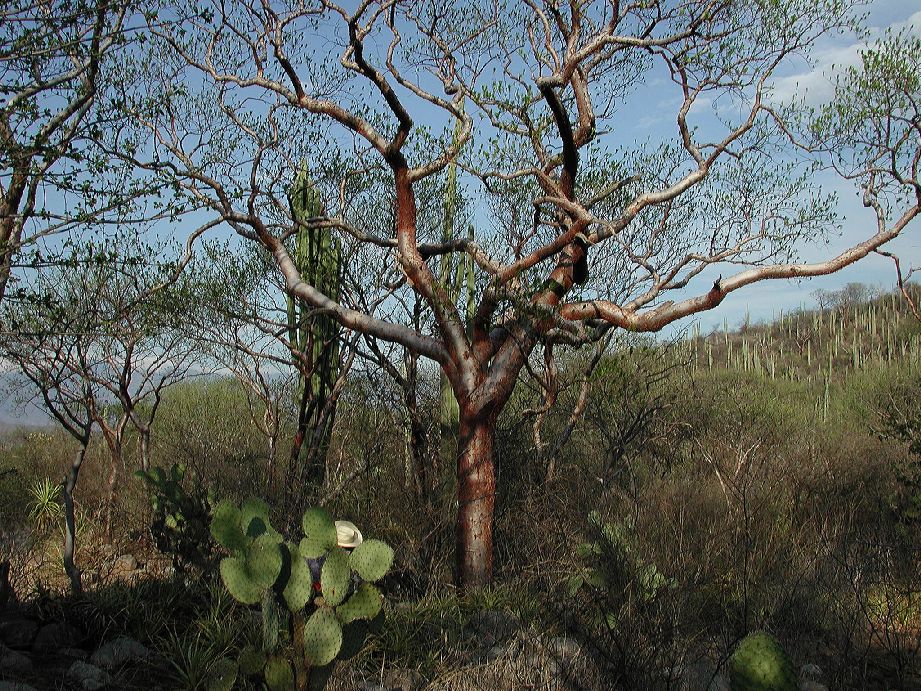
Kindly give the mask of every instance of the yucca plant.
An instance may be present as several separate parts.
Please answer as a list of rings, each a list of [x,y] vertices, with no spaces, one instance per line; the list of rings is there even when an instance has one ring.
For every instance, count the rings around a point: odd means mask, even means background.
[[[182,635],[172,630],[161,641],[158,647],[166,662],[168,669],[167,674],[172,687],[178,691],[198,691],[231,688],[236,677],[226,686],[220,682],[227,676],[222,674],[226,651],[218,649],[198,632]]]
[[[36,530],[41,533],[45,533],[54,525],[58,524],[63,516],[63,508],[60,499],[62,489],[60,484],[54,482],[48,478],[43,478],[29,487],[28,491],[31,498],[28,516]]]

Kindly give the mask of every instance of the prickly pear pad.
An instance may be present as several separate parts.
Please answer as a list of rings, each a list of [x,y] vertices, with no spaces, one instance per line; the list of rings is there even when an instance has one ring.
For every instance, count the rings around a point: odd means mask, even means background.
[[[288,609],[293,612],[303,609],[311,598],[313,593],[312,575],[305,558],[301,555],[298,547],[292,543],[287,543],[287,548],[290,554],[290,560],[291,564],[289,577],[282,594]]]
[[[382,596],[379,590],[368,582],[360,584],[354,593],[342,604],[336,608],[336,615],[343,625],[359,619],[369,620],[374,618],[381,611],[382,601]]]
[[[325,600],[332,606],[337,606],[343,601],[347,593],[350,580],[349,563],[349,556],[344,549],[336,547],[328,555],[323,565],[321,573],[321,589]]]
[[[305,625],[304,630],[304,648],[306,657],[312,666],[322,666],[331,662],[336,656],[341,648],[343,637],[342,628],[332,610],[322,606],[314,612]]]
[[[232,551],[239,551],[244,550],[248,542],[241,529],[241,511],[229,501],[225,500],[217,504],[212,512],[211,533],[215,540],[224,547]]]
[[[229,557],[222,560],[220,564],[220,571],[223,582],[232,596],[243,604],[254,604],[260,601],[263,589],[251,579],[247,571],[245,559],[236,557]]]
[[[266,684],[271,691],[293,691],[295,687],[294,672],[289,662],[281,656],[271,656],[267,662],[264,671],[264,675]]]
[[[313,508],[306,511],[302,518],[302,526],[305,536],[300,545],[301,554],[306,558],[318,558],[337,545],[337,535],[334,521],[325,510],[318,508]]]
[[[730,686],[733,690],[758,691],[796,691],[798,687],[795,671],[786,653],[776,639],[765,631],[755,631],[743,639],[730,659]]]
[[[380,580],[385,575],[392,565],[394,552],[388,545],[381,541],[372,539],[365,541],[350,554],[349,566],[365,581],[374,582]]]

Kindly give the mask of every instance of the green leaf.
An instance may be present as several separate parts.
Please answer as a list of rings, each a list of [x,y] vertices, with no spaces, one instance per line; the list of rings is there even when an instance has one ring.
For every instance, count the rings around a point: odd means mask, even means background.
[[[266,684],[271,691],[293,691],[295,687],[294,672],[289,662],[281,656],[273,656],[268,659],[264,671],[264,676]]]
[[[290,553],[291,565],[289,578],[282,594],[290,611],[295,612],[303,609],[312,596],[313,592],[312,576],[309,567],[297,546],[289,542],[287,546]]]
[[[244,550],[248,542],[240,527],[240,510],[230,502],[225,500],[219,503],[212,512],[211,533],[217,542],[226,548],[234,552]]]
[[[254,582],[246,568],[246,563],[243,558],[229,557],[222,560],[220,564],[220,571],[223,582],[232,596],[241,603],[248,604],[254,604],[260,600],[264,589]]]
[[[280,539],[280,535],[272,528],[270,520],[270,507],[261,499],[255,497],[251,497],[244,501],[241,507],[241,519],[240,523],[246,533],[250,537],[259,537],[260,535],[267,534],[271,535],[277,539]]]
[[[261,536],[254,541],[246,551],[246,567],[252,580],[263,588],[269,588],[275,583],[281,571],[283,560],[279,544],[274,538],[267,534]]]
[[[240,652],[238,660],[240,673],[246,676],[253,676],[259,674],[265,666],[267,658],[265,653],[261,650],[253,646],[245,646]]]
[[[207,683],[207,691],[231,691],[237,678],[237,664],[233,661],[223,656],[214,662],[208,672]]]
[[[336,609],[337,617],[343,625],[359,619],[370,620],[380,612],[382,604],[382,597],[380,591],[370,583],[365,582],[360,584],[355,593]]]

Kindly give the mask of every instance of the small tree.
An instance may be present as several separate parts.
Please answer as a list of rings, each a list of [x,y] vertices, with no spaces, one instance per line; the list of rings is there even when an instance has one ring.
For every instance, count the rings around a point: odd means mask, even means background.
[[[75,595],[82,592],[81,572],[75,563],[76,543],[76,526],[74,494],[95,422],[96,394],[89,379],[79,375],[95,365],[86,341],[77,335],[82,329],[74,321],[80,318],[78,314],[57,312],[57,330],[49,331],[40,306],[27,304],[21,305],[11,310],[8,302],[5,306],[5,322],[16,331],[3,333],[0,346],[3,357],[13,362],[38,394],[46,410],[79,444],[62,482],[65,520],[63,564],[70,581],[71,590]]]
[[[125,93],[126,107],[155,144],[157,156],[134,155],[131,162],[166,178],[271,255],[290,295],[355,331],[400,345],[439,364],[459,405],[457,475],[457,573],[462,585],[477,586],[491,581],[496,473],[493,458],[496,422],[534,350],[547,342],[586,343],[615,328],[650,333],[686,316],[717,307],[729,293],[759,281],[829,274],[851,264],[898,236],[921,211],[918,172],[917,61],[896,42],[882,47],[883,68],[865,78],[874,97],[903,98],[902,110],[881,109],[860,98],[861,77],[819,120],[813,142],[796,134],[804,109],[772,100],[772,81],[786,64],[828,33],[857,27],[848,0],[721,3],[484,2],[359,4],[353,11],[327,1],[288,7],[242,3],[206,8],[180,32],[151,27],[163,68],[137,72],[137,93]],[[318,225],[332,228],[366,265],[390,264],[389,280],[361,286],[365,301],[342,301],[313,284],[299,271],[289,240],[295,224],[284,204],[284,175],[313,151],[311,175],[328,206]],[[835,225],[834,203],[810,178],[813,167],[853,152],[843,171],[860,185],[879,223],[863,240],[824,262],[797,263],[794,250]],[[483,201],[474,242],[465,236],[443,241],[438,224],[426,224],[424,190],[441,180],[456,160]],[[646,145],[618,138],[652,97],[647,85],[662,81],[675,103],[667,135]],[[437,261],[452,253],[474,260],[476,293],[472,314],[438,277]],[[343,46],[338,59],[303,38],[306,34],[328,36],[327,45]],[[146,107],[151,93],[176,95],[164,109]],[[411,318],[418,302],[427,318]],[[725,278],[706,274],[721,265]]]
[[[64,389],[67,400],[79,400],[89,418],[76,427],[81,434],[98,425],[110,454],[105,534],[111,539],[112,519],[119,469],[125,466],[124,440],[129,423],[137,429],[141,440],[141,468],[148,471],[151,430],[165,389],[188,376],[196,352],[178,331],[176,313],[183,311],[182,282],[175,283],[175,264],[155,262],[152,248],[125,240],[113,248],[91,244],[75,249],[69,261],[32,275],[28,288],[9,301],[4,316],[4,350],[36,387],[47,407],[55,404],[45,393]],[[31,377],[29,370],[59,372],[56,377]],[[62,417],[49,407],[49,411],[61,422]]]

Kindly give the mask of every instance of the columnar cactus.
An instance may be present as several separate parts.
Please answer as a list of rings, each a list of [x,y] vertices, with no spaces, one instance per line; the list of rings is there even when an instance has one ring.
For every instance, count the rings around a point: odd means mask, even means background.
[[[442,257],[439,269],[439,280],[452,302],[456,305],[463,291],[465,295],[465,316],[469,325],[472,320],[475,308],[475,275],[472,257],[464,252],[459,258],[453,253],[445,253]],[[454,449],[459,421],[459,406],[449,381],[443,372],[440,381],[440,402],[439,419],[442,441],[443,461],[450,467],[454,460]],[[442,242],[448,242],[455,239],[457,214],[460,198],[457,181],[457,165],[453,160],[447,165],[442,236]],[[455,129],[453,144],[457,145],[460,136],[462,123],[458,121]],[[468,232],[469,239],[473,240],[473,228],[469,225]]]
[[[292,296],[288,296],[287,313],[289,340],[295,364],[301,373],[299,380],[299,405],[302,411],[311,411],[307,419],[302,421],[303,429],[312,431],[313,443],[307,447],[313,451],[309,461],[316,465],[309,479],[322,482],[322,467],[333,423],[333,417],[325,408],[339,373],[339,323],[327,315],[313,315],[309,306],[297,302]],[[342,254],[340,244],[329,228],[318,227],[310,221],[325,214],[317,189],[310,182],[305,165],[298,172],[289,193],[290,210],[297,227],[293,259],[304,281],[335,301],[340,297],[342,271]]]
[[[263,618],[267,621],[263,652],[247,649],[242,650],[236,666],[245,677],[261,675],[270,689],[285,689],[306,687],[310,669],[327,665],[341,655],[349,634],[354,635],[353,621],[374,619],[382,609],[382,595],[373,583],[383,578],[392,564],[393,550],[380,540],[364,540],[351,553],[338,545],[336,524],[323,509],[311,509],[305,512],[301,522],[304,536],[298,544],[286,540],[270,525],[268,505],[258,499],[247,499],[240,508],[225,500],[215,507],[211,527],[214,539],[231,553],[219,564],[222,579],[232,597],[247,605],[262,603]],[[273,627],[276,634],[283,618],[287,622],[294,652],[290,659],[277,656],[278,637],[269,638]],[[275,616],[276,608],[284,607],[290,616]]]

